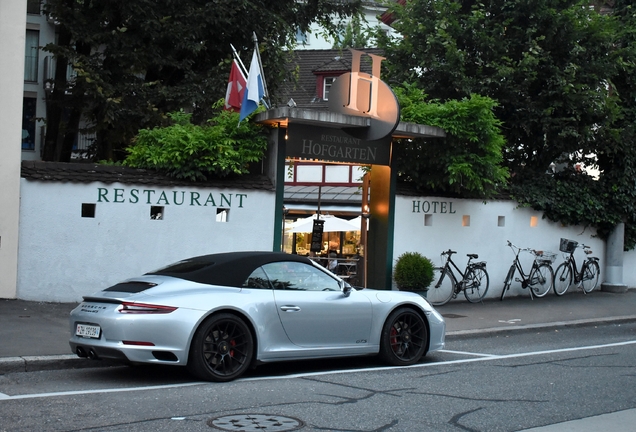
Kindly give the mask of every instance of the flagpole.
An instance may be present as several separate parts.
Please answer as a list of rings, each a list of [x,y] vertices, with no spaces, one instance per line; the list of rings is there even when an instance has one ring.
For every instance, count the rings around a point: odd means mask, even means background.
[[[231,43],[230,45],[231,47],[233,52],[233,56],[235,60],[239,63],[239,65],[241,68],[242,73],[246,76],[248,75],[248,71],[243,63],[240,58],[235,48]]]
[[[259,50],[257,37],[255,32],[253,32],[253,38],[255,45],[255,52],[256,52],[259,65],[260,73],[262,78],[264,95],[263,102],[266,108],[269,109],[269,96],[263,68]]]

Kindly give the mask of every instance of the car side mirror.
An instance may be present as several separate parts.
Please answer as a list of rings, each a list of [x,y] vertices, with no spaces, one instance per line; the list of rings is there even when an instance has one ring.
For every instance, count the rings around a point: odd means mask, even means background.
[[[345,297],[349,297],[352,290],[352,286],[345,282],[342,290]]]

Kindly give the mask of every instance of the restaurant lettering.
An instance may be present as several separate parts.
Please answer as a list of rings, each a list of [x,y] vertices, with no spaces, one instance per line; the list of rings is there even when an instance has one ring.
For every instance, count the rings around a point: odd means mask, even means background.
[[[247,194],[235,193],[201,193],[193,191],[159,191],[151,189],[98,188],[98,197],[97,202],[116,203],[123,203],[161,205],[177,205],[221,207],[227,208],[235,206],[242,209],[247,198]]]
[[[454,214],[457,212],[453,208],[453,202],[451,201],[448,202],[444,201],[420,201],[414,200],[412,213],[429,213]]]

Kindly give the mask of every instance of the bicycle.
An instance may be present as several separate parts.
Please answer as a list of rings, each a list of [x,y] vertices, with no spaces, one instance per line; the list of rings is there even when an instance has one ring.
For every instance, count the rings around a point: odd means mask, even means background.
[[[585,254],[589,255],[593,253],[588,246],[583,244],[579,245],[578,242],[561,238],[560,244],[560,251],[570,255],[557,268],[555,274],[554,287],[554,291],[556,295],[560,296],[566,293],[566,292],[573,282],[587,294],[596,288],[600,274],[600,268],[597,257],[593,257],[587,256],[583,262],[580,271],[577,271],[576,261],[574,255],[576,248],[582,248]]]
[[[435,272],[440,276],[435,278],[437,281],[433,288],[428,290],[427,295],[427,299],[433,306],[440,306],[449,302],[452,298],[456,298],[459,293],[463,290],[465,298],[470,302],[475,303],[482,300],[485,296],[488,290],[489,284],[489,276],[486,270],[486,261],[472,262],[471,261],[478,258],[478,254],[467,254],[468,261],[465,269],[463,273],[453,261],[451,256],[458,252],[450,250],[441,253],[441,256],[447,256],[446,261],[442,267],[435,268]],[[461,275],[461,280],[458,282],[452,267]]]
[[[510,268],[504,281],[504,286],[500,297],[502,301],[509,288],[517,270],[521,278],[516,278],[515,281],[521,283],[524,289],[529,287],[530,297],[542,297],[546,295],[552,286],[554,277],[554,273],[551,264],[556,257],[556,254],[528,248],[520,248],[507,240],[508,245],[516,256]],[[525,251],[532,253],[535,257],[529,273],[525,273],[519,259],[519,253]]]

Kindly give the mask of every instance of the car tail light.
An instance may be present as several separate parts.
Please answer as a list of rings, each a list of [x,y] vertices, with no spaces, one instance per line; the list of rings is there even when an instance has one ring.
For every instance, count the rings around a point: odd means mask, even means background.
[[[136,341],[124,340],[121,342],[125,345],[145,346],[155,346],[155,344],[151,342],[141,341]]]
[[[118,308],[119,313],[136,314],[167,314],[174,311],[178,308],[176,307],[147,304],[131,302],[123,302]]]

